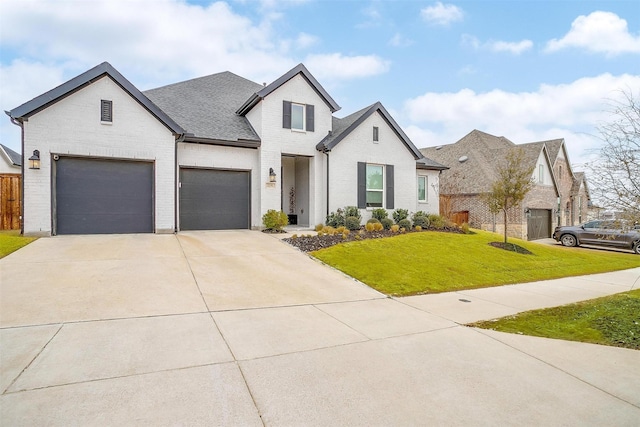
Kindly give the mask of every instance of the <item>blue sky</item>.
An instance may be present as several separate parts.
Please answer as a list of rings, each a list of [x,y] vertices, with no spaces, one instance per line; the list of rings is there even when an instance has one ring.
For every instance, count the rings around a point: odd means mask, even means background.
[[[616,98],[620,89],[640,94],[640,6],[637,1],[417,1],[231,0],[227,1],[125,0],[0,1],[0,107],[7,111],[106,60],[141,90],[227,70],[258,82],[270,82],[302,61],[343,108],[336,114],[341,117],[380,100],[419,147],[453,143],[475,128],[519,143],[558,138],[566,139],[570,157],[578,170],[599,146],[595,126],[607,118],[607,99]],[[21,131],[7,120],[0,120],[0,141],[19,152]]]

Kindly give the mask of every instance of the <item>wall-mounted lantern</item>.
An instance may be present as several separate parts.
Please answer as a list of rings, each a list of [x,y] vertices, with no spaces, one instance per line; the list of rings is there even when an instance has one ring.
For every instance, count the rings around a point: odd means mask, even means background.
[[[276,173],[275,173],[273,168],[270,168],[269,173],[269,182],[274,183],[276,182]]]
[[[40,169],[40,154],[39,150],[34,150],[32,156],[28,159],[29,161],[29,168],[32,169]]]
[[[527,218],[530,218],[531,216],[531,210],[528,208],[527,207],[524,211],[525,214]]]

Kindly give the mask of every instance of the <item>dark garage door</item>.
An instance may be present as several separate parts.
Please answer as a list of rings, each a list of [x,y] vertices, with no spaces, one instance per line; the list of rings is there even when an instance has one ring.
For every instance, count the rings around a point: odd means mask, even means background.
[[[551,237],[551,211],[542,209],[530,209],[530,216],[528,219],[528,240],[533,240]]]
[[[180,230],[187,230],[247,229],[250,225],[249,219],[250,209],[250,173],[246,171],[236,171],[180,168]]]
[[[122,233],[146,233],[153,232],[153,182],[154,172],[153,163],[147,162],[123,161],[61,157],[55,164],[55,210],[56,234],[99,234]]]

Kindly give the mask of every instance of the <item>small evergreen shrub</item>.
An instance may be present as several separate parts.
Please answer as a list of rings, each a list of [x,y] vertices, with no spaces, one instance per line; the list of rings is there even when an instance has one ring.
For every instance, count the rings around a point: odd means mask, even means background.
[[[406,232],[406,228],[405,227],[401,227],[400,229],[400,233],[404,233]]]
[[[288,216],[283,212],[270,209],[262,217],[262,222],[266,229],[277,231],[282,231],[284,226],[288,225]]]
[[[355,206],[346,206],[344,209],[344,213],[345,219],[349,217],[357,217],[359,221],[361,221],[361,217],[360,210]]]
[[[384,218],[381,222],[382,225],[385,230],[389,230],[393,224],[393,220],[389,218]]]
[[[374,222],[367,222],[367,225],[366,223],[365,228],[367,232],[371,232],[374,231]]]
[[[399,231],[400,227],[399,225],[395,224],[391,226],[391,230],[393,233],[397,233]]]
[[[291,239],[295,240],[295,238],[296,240],[298,236],[297,235],[297,234],[293,234],[291,237]]]
[[[372,210],[372,217],[378,220],[379,221],[383,221],[381,220],[388,217],[388,213],[386,209],[382,208],[377,208]]]
[[[381,222],[376,218],[371,218],[366,222],[369,223],[376,223]]]
[[[429,226],[429,221],[428,216],[425,212],[421,211],[418,211],[412,215],[412,222],[414,227],[418,226],[423,227],[425,228]]]
[[[406,209],[399,209],[401,208],[394,210],[393,214],[392,212],[393,219],[397,225],[401,220],[406,219],[408,218],[409,214],[408,210]]]
[[[345,220],[345,228],[352,231],[357,230],[360,228],[360,218],[355,216],[347,216]]]
[[[335,211],[337,212],[331,212],[328,216],[327,214],[326,220],[325,222],[327,226],[336,227],[343,226],[345,223],[345,218],[344,211],[340,208]]]
[[[428,215],[429,225],[433,228],[438,229],[440,229],[444,228],[445,224],[445,220],[442,216],[434,214],[430,214],[432,215]]]
[[[408,219],[402,219],[398,224],[402,230],[403,227],[405,230],[411,228],[411,221]]]
[[[376,231],[382,231],[384,228],[382,224],[383,223],[378,222],[377,223],[373,223],[374,229]]]
[[[422,227],[419,225],[415,226],[414,229],[418,232],[422,231]]]

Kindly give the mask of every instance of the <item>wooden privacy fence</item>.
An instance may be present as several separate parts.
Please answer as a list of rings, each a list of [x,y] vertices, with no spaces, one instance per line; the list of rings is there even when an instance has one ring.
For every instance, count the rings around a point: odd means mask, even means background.
[[[0,230],[5,230],[20,229],[21,193],[21,175],[11,174],[2,174],[0,177]]]

